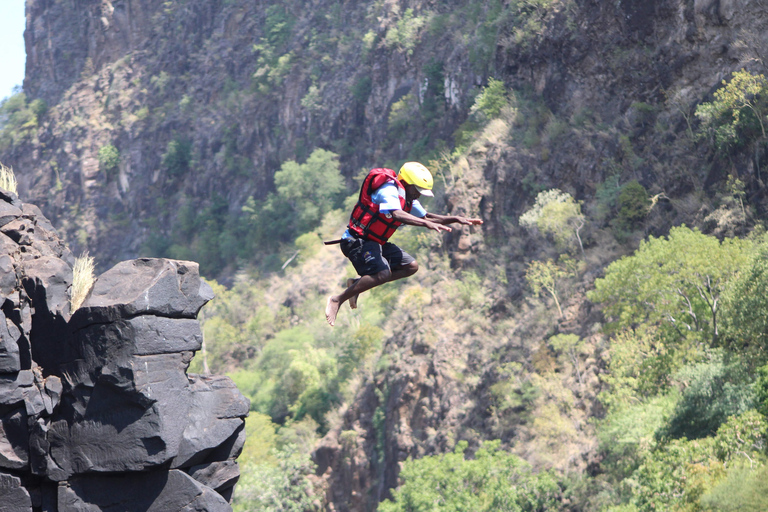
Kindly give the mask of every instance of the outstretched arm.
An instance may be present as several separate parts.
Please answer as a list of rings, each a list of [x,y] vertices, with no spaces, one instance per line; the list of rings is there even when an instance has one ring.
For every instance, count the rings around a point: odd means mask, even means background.
[[[484,223],[481,219],[472,219],[460,216],[445,216],[431,213],[427,213],[425,218],[433,222],[440,224],[451,224],[456,223],[464,225],[479,225]]]
[[[443,225],[444,223],[430,219],[427,213],[427,217],[421,218],[415,216],[408,213],[403,210],[395,210],[391,212],[393,219],[404,224],[423,227],[434,230],[438,232],[443,231],[451,232],[451,228]]]

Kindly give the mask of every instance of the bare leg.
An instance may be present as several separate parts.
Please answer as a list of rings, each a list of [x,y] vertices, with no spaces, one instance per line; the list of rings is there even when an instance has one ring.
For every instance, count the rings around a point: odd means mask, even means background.
[[[353,295],[348,301],[351,309],[356,309],[357,305],[358,295]],[[360,279],[358,278],[351,278],[346,281],[346,288],[348,288],[353,287],[355,283]]]
[[[340,307],[346,301],[352,297],[385,283],[411,276],[418,270],[418,263],[414,261],[407,265],[395,271],[383,270],[374,275],[363,276],[339,295],[329,297],[327,301],[326,312],[326,318],[329,324],[333,326]]]

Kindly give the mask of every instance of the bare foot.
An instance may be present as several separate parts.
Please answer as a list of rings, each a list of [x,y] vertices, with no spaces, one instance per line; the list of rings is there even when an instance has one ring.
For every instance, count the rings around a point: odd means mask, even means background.
[[[327,303],[325,312],[326,314],[326,319],[329,325],[333,327],[335,323],[336,317],[340,307],[340,304],[338,300],[335,296],[329,296]]]
[[[356,309],[357,307],[357,302],[359,295],[360,294],[356,294],[349,299],[349,304],[351,309]],[[346,287],[349,288],[353,286],[358,280],[359,282],[359,278],[349,278],[346,282]]]

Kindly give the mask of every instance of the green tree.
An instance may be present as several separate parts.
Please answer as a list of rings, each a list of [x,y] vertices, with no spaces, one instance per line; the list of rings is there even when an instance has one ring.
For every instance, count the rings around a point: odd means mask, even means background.
[[[294,234],[300,234],[308,231],[318,226],[324,214],[337,207],[345,187],[339,168],[338,155],[322,149],[315,149],[304,164],[299,164],[294,161],[286,161],[275,174],[274,178],[277,191],[277,200],[290,206],[293,213],[291,220]]]
[[[616,219],[612,222],[613,227],[618,231],[617,238],[625,235],[629,231],[636,229],[641,222],[645,219],[649,212],[650,202],[647,191],[640,183],[635,180],[622,186],[617,201],[618,210]]]
[[[174,177],[184,174],[189,168],[192,157],[192,142],[188,139],[180,137],[176,137],[168,143],[166,150],[162,157],[162,166],[167,169],[170,175]]]
[[[584,344],[579,336],[572,334],[558,334],[549,338],[548,343],[561,357],[565,357],[572,364],[577,376],[580,385],[583,386],[583,382],[579,358]]]
[[[768,510],[768,467],[762,466],[755,468],[739,466],[728,472],[726,478],[718,482],[714,487],[701,497],[700,502],[703,510],[715,510],[719,512],[759,512]]]
[[[0,104],[0,151],[5,151],[25,139],[32,137],[38,128],[40,119],[47,110],[47,105],[43,100],[37,99],[29,102],[25,93],[20,92],[3,100]]]
[[[460,441],[453,453],[424,457],[420,459],[406,461],[400,474],[403,484],[393,491],[394,501],[386,500],[379,505],[379,512],[428,512],[439,511],[466,512],[515,512],[549,510],[557,509],[561,498],[562,490],[554,474],[546,471],[535,474],[524,460],[500,449],[500,441],[486,441],[476,453],[474,459],[466,459],[464,453],[468,445],[466,441]]]
[[[272,452],[272,456],[277,460],[276,464],[261,464],[253,462],[246,462],[241,469],[241,476],[236,488],[232,505],[235,512],[261,511],[266,512],[312,512],[320,510],[320,502],[321,490],[316,480],[312,480],[316,466],[313,462],[309,453],[305,453],[294,445],[288,445]]]
[[[585,226],[585,217],[582,213],[580,206],[571,195],[558,189],[552,189],[538,193],[534,206],[519,217],[519,224],[527,229],[536,228],[545,235],[552,235],[558,247],[566,248],[573,240],[577,241],[583,257],[585,252],[579,231]]]
[[[768,108],[768,80],[763,74],[753,74],[744,69],[733,73],[730,82],[722,80],[723,87],[714,92],[714,101],[700,104],[696,110],[696,115],[702,122],[704,127],[712,133],[716,144],[720,147],[726,148],[741,143],[740,137],[753,138],[757,137],[765,139],[766,135],[765,124],[765,113]]]
[[[765,116],[768,111],[768,80],[763,74],[754,74],[746,70],[741,70],[732,73],[731,81],[722,80],[722,87],[714,92],[714,101],[700,104],[697,108],[695,115],[701,120],[704,131],[710,135],[716,147],[722,152],[743,146],[753,146],[758,179],[760,175],[760,164],[759,160],[760,150],[766,140]]]
[[[101,147],[98,152],[98,158],[100,167],[108,176],[112,176],[117,169],[120,161],[120,154],[117,148],[111,144],[106,145]]]
[[[544,262],[534,260],[527,267],[525,277],[534,294],[538,295],[543,291],[548,292],[554,300],[561,318],[563,314],[557,292],[559,281],[567,275],[566,271],[556,263],[551,260]]]
[[[729,349],[745,354],[750,362],[755,365],[760,365],[768,361],[768,296],[766,292],[768,285],[768,246],[765,242],[760,245],[752,258],[727,291],[723,298],[724,308],[723,323],[725,344]]]
[[[688,354],[683,350],[678,350],[674,343],[668,343],[658,332],[656,326],[644,326],[637,329],[626,328],[616,333],[611,339],[607,354],[607,362],[608,372],[600,377],[607,386],[600,393],[600,401],[609,408],[620,407],[642,402],[644,397],[652,397],[659,393],[667,391],[672,383],[672,375],[684,365]]]
[[[710,361],[687,366],[675,376],[675,380],[686,383],[681,398],[671,416],[668,425],[658,433],[663,437],[695,439],[713,435],[728,418],[744,412],[753,406],[754,393],[743,372],[739,363],[725,364],[720,356]]]
[[[473,113],[478,112],[488,119],[492,119],[498,116],[502,110],[509,102],[507,91],[503,81],[492,78],[490,78],[487,85],[477,97],[471,110]]]
[[[681,439],[662,444],[647,454],[643,462],[624,484],[626,500],[637,511],[648,512],[662,510],[678,511],[723,510],[765,510],[765,495],[760,493],[766,486],[759,479],[765,475],[765,460],[766,422],[763,416],[751,410],[729,418],[718,430],[715,436],[695,440]],[[733,504],[741,504],[741,509]]]
[[[722,241],[683,226],[671,229],[667,238],[650,238],[642,243],[634,254],[614,262],[607,268],[605,277],[596,281],[594,290],[588,293],[588,299],[606,305],[606,312],[615,322],[614,326],[620,329],[643,323],[659,325],[668,333],[684,339],[689,332],[702,334],[716,345],[720,329],[718,323],[721,297],[729,283],[748,260],[752,246],[751,241],[727,238]]]
[[[392,48],[411,56],[418,40],[418,35],[421,29],[426,23],[426,18],[415,16],[413,8],[407,8],[396,24],[388,29],[382,42],[383,45],[388,48]]]

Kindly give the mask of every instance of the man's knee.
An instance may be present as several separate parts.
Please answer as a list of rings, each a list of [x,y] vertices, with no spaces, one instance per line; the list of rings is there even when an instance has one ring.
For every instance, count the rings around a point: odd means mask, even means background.
[[[386,269],[382,270],[373,276],[377,283],[378,286],[378,284],[382,284],[390,280],[392,274],[390,269]]]
[[[408,275],[412,275],[416,273],[418,271],[419,267],[418,262],[414,260],[405,266],[403,267],[408,273]]]

